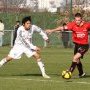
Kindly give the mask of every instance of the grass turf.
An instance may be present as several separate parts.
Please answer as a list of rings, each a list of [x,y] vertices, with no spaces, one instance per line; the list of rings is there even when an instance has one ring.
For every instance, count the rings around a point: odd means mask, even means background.
[[[89,63],[90,57],[90,51],[87,53],[82,61],[84,66],[84,70],[87,74],[88,75],[84,78],[78,78],[78,73],[77,69],[74,71],[72,79],[68,80],[64,80],[61,75],[61,73],[62,71],[67,69],[70,66],[73,54],[73,49],[67,49],[56,47],[53,47],[49,48],[43,48],[41,54],[42,52],[42,57],[45,64],[46,70],[49,76],[51,76],[51,79],[44,79],[41,75],[40,71],[35,60],[32,58],[27,58],[24,54],[20,60],[15,60],[6,64],[6,65],[0,68],[0,90],[73,90],[89,90],[90,88],[90,61]],[[7,55],[10,49],[10,47],[0,47],[0,59],[1,59]]]

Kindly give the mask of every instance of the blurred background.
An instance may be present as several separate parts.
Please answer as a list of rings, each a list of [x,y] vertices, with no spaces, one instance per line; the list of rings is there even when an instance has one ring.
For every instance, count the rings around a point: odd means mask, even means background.
[[[3,45],[6,45],[11,44],[12,35],[12,31],[10,30],[14,30],[14,26],[17,20],[21,21],[24,16],[31,15],[32,19],[32,23],[37,25],[43,29],[46,30],[44,29],[50,28],[54,28],[63,24],[63,23],[67,23],[72,20],[73,20],[73,15],[78,12],[82,13],[85,20],[88,21],[90,20],[90,0],[0,0],[0,18],[3,22],[5,26],[5,30],[6,30],[4,35],[3,38]],[[55,46],[53,45],[57,46],[64,47],[63,44],[63,40],[62,38],[64,34],[63,34],[59,32],[56,33],[49,36],[51,42],[50,45]],[[36,35],[34,35],[34,40],[35,40],[37,44],[42,46],[42,41],[43,41],[40,36]],[[65,38],[70,38],[65,40],[68,41],[68,47],[73,47],[71,37],[71,32],[67,32],[70,34]],[[37,40],[35,39],[40,38]]]

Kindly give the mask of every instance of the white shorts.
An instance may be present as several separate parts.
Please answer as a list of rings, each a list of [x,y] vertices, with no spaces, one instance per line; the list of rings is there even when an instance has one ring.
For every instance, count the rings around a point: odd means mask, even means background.
[[[13,58],[14,59],[20,59],[22,54],[25,53],[28,58],[34,55],[36,52],[30,49],[25,47],[26,46],[20,45],[14,45],[14,46],[9,53],[8,56]]]

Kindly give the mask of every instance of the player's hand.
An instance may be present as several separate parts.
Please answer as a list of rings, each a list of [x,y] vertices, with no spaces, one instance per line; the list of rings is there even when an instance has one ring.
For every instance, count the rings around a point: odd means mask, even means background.
[[[49,43],[51,41],[48,39],[44,41],[48,42],[46,43]]]
[[[36,47],[36,52],[40,52],[42,50],[38,47]]]
[[[44,31],[48,34],[51,34],[52,32],[52,30],[48,29]]]

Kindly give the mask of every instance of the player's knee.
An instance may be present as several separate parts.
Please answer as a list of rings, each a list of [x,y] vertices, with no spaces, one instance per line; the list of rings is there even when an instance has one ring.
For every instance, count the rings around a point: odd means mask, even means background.
[[[14,58],[7,56],[6,58],[7,62],[12,60]]]
[[[41,58],[39,57],[41,56],[37,53],[33,56],[37,59]]]
[[[79,58],[77,57],[73,57],[73,62],[79,62]]]
[[[78,54],[74,55],[73,60],[74,62],[78,62],[81,56],[81,54],[80,53],[76,53]]]

